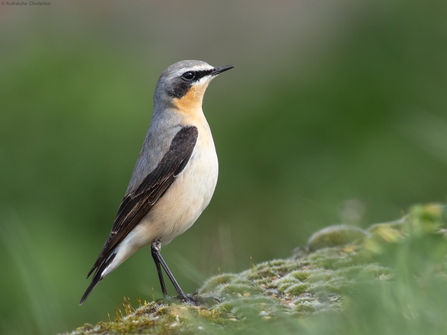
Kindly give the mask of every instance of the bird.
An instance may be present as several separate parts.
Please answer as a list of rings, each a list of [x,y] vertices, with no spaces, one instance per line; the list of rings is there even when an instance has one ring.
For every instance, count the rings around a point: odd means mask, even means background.
[[[163,71],[157,82],[153,97],[154,107],[151,121],[126,191],[118,210],[113,226],[99,255],[87,275],[87,279],[93,274],[91,282],[82,297],[79,304],[83,304],[95,286],[139,249],[150,245],[153,258],[164,299],[168,297],[162,270],[163,269],[175,288],[179,300],[186,303],[196,303],[192,295],[187,295],[180,287],[161,254],[161,248],[191,227],[208,205],[213,195],[218,180],[218,160],[212,134],[202,108],[203,97],[210,82],[218,75],[235,67],[231,65],[214,67],[203,61],[195,60],[182,60],[171,65]]]

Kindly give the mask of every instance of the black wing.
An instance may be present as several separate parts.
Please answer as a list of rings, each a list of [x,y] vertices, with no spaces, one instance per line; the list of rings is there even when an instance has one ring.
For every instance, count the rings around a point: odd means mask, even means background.
[[[146,176],[138,187],[124,197],[118,211],[111,233],[95,263],[89,272],[87,278],[96,270],[94,278],[102,272],[104,265],[108,265],[111,261],[110,257],[113,250],[132,230],[150,210],[154,205],[163,195],[172,184],[179,173],[184,169],[190,158],[198,138],[198,132],[197,128],[193,126],[183,127],[175,136],[172,141],[169,149],[155,169],[151,173]]]

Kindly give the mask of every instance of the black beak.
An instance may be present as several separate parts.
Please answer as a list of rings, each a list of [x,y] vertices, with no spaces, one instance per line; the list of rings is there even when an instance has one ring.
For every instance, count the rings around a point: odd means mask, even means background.
[[[216,76],[221,73],[231,69],[235,67],[231,65],[226,65],[228,66],[217,67],[219,68],[214,68],[211,73],[212,76]]]

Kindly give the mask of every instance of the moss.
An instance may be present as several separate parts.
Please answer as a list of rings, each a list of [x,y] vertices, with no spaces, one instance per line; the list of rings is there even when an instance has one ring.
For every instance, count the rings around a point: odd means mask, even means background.
[[[332,271],[320,270],[322,271],[313,271],[309,276],[307,279],[307,282],[310,283],[322,282],[326,282],[333,279],[336,274]]]
[[[203,293],[210,292],[216,289],[220,285],[232,283],[238,276],[234,274],[220,274],[222,275],[214,276],[207,280],[200,290],[200,293]]]
[[[295,278],[299,280],[300,281],[305,281],[311,274],[311,272],[310,271],[302,270],[298,270],[290,273],[290,276]]]
[[[277,289],[279,292],[283,292],[287,290],[289,287],[298,283],[299,283],[299,280],[291,276],[286,276],[286,277],[279,279],[275,281],[275,285]]]
[[[405,264],[407,273],[423,282],[429,278],[437,278],[444,285],[447,280],[447,265],[445,261],[447,253],[446,232],[447,213],[444,206],[431,204],[426,206],[414,206],[403,219],[374,225],[366,232],[358,228],[346,226],[333,226],[315,233],[309,240],[309,245],[298,248],[300,252],[287,259],[274,260],[258,264],[238,274],[223,274],[210,278],[199,291],[201,295],[217,296],[221,301],[211,299],[206,305],[198,306],[183,305],[173,302],[162,303],[158,302],[140,303],[135,310],[125,298],[122,311],[117,312],[113,320],[92,325],[86,324],[70,334],[141,334],[197,334],[199,329],[208,335],[220,332],[252,333],[255,329],[262,329],[268,324],[288,317],[300,319],[321,314],[339,313],[350,306],[350,298],[369,291],[379,283],[386,284],[383,288],[386,292],[394,292],[390,287],[400,280],[395,270]],[[367,283],[366,289],[361,287],[362,283]]]
[[[285,293],[288,293],[293,295],[298,296],[308,291],[310,286],[309,284],[305,283],[298,283],[293,285],[292,285],[285,290]]]
[[[299,316],[306,316],[314,313],[315,311],[315,307],[310,304],[308,304],[302,303],[304,304],[300,304],[294,308],[294,312],[298,313]]]
[[[225,286],[224,291],[225,293],[236,294],[241,296],[245,296],[249,295],[256,290],[252,287],[247,285],[241,284],[230,284]]]
[[[359,228],[354,226],[344,225],[335,225],[323,229],[315,233],[310,237],[308,241],[308,245],[309,251],[315,251],[319,249],[330,247],[340,246],[345,245],[351,243],[357,243],[363,241],[369,234],[368,232]]]
[[[340,282],[337,286],[337,281],[334,281],[330,283],[319,283],[311,286],[309,290],[311,292],[324,299],[327,298],[324,296],[328,293],[340,294],[342,292]]]

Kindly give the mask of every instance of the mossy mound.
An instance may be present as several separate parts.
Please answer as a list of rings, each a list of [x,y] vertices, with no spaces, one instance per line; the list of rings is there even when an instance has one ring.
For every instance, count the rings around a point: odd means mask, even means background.
[[[192,306],[187,304],[150,302],[142,304],[135,311],[126,300],[123,316],[116,317],[114,321],[82,326],[70,334],[202,334],[261,332],[270,333],[279,329],[289,333],[299,330],[303,333],[315,333],[315,329],[330,323],[332,327],[353,327],[346,321],[348,309],[351,316],[359,312],[366,300],[370,306],[367,314],[379,318],[380,313],[387,313],[382,304],[395,294],[394,289],[404,290],[403,296],[407,297],[409,293],[439,284],[447,284],[447,246],[445,230],[447,226],[447,211],[443,205],[430,204],[412,207],[408,215],[397,221],[373,225],[367,230],[343,225],[328,227],[316,233],[310,238],[307,246],[296,249],[293,257],[264,262],[238,274],[223,274],[210,278],[197,293],[204,297],[215,297],[220,300],[208,299],[210,305]],[[436,316],[437,311],[432,311],[430,325],[435,321],[445,322],[445,318]],[[407,308],[404,303],[392,300],[392,309]],[[422,306],[425,301],[417,302]]]

